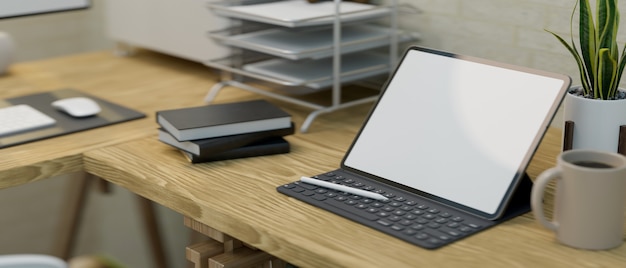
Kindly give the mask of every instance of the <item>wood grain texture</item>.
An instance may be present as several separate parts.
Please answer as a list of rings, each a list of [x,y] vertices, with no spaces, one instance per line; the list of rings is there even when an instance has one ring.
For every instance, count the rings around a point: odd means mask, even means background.
[[[2,161],[0,161],[0,189],[50,177],[75,172],[82,170],[82,153],[89,150],[145,136],[155,128],[153,115],[156,110],[166,107],[180,107],[201,104],[201,99],[209,84],[213,82],[216,76],[201,66],[173,58],[147,52],[141,53],[135,58],[122,58],[113,56],[110,52],[99,52],[55,59],[17,64],[11,67],[8,74],[0,78],[0,97],[8,98],[65,88],[74,88],[123,105],[134,108],[149,115],[148,118],[44,140],[2,149]],[[189,98],[174,100],[170,96],[182,88],[190,94]],[[154,78],[171,77],[155,83]],[[163,68],[164,64],[172,68]]]
[[[626,251],[624,247],[609,251],[597,252],[576,250],[557,244],[551,232],[539,226],[530,213],[438,250],[430,251],[413,246],[330,213],[276,193],[275,186],[298,179],[301,174],[314,174],[336,166],[352,136],[341,137],[328,134],[332,140],[316,132],[287,137],[295,150],[288,154],[192,165],[187,163],[173,150],[150,137],[86,153],[85,166],[87,170],[140,194],[268,253],[303,267],[399,267],[440,266],[483,267],[487,266],[526,267],[570,267],[575,264],[581,267],[614,266],[626,261]],[[551,129],[528,170],[532,178],[553,164],[560,147],[560,131]],[[548,211],[552,204],[552,197],[546,196]],[[328,141],[338,148],[318,143],[322,141]]]
[[[7,76],[0,79],[0,96],[5,98],[68,87],[76,88],[97,96],[147,113],[148,118],[3,149],[0,164],[0,188],[13,186],[48,177],[78,171],[82,169],[166,206],[192,219],[272,255],[303,267],[430,267],[434,266],[475,267],[619,267],[626,263],[626,247],[600,252],[575,250],[556,243],[551,232],[539,226],[530,213],[438,250],[430,251],[411,245],[338,216],[277,193],[275,187],[296,180],[302,175],[312,175],[338,167],[341,159],[370,108],[370,103],[322,115],[315,120],[307,134],[298,134],[287,137],[292,146],[292,153],[191,165],[174,149],[158,141],[154,113],[159,110],[201,105],[204,96],[217,79],[217,75],[203,65],[141,50],[135,57],[119,58],[107,52],[92,53],[15,65]],[[550,130],[528,169],[531,179],[553,164],[560,149],[560,130]],[[255,99],[259,96],[235,88],[225,88],[214,102],[224,102]],[[298,127],[310,109],[271,100],[293,115]],[[330,99],[326,93],[316,93],[302,97],[323,102]],[[346,98],[372,92],[355,88],[346,90]],[[548,211],[552,204],[552,186],[545,197]]]

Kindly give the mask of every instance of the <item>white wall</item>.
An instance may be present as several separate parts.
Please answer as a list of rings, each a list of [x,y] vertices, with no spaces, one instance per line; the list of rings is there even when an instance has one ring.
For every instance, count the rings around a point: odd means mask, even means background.
[[[539,69],[567,74],[572,76],[574,85],[580,81],[574,59],[569,53],[546,29],[556,32],[566,40],[570,40],[570,17],[576,0],[476,0],[472,1],[456,0],[399,0],[419,7],[423,12],[413,18],[406,18],[401,22],[404,28],[419,30],[423,36],[422,45],[441,49]],[[622,30],[617,34],[622,48],[626,39],[626,19],[621,20]],[[621,11],[626,12],[626,2],[622,1],[619,5]],[[592,8],[595,8],[595,1],[591,1]],[[574,18],[576,24],[578,15],[577,11]]]
[[[50,57],[54,57],[74,53],[105,49],[110,48],[112,43],[104,34],[105,31],[103,22],[104,10],[104,0],[93,0],[92,5],[89,9],[46,14],[5,19],[0,19],[0,31],[8,33],[14,38],[17,47],[15,61],[24,61]]]

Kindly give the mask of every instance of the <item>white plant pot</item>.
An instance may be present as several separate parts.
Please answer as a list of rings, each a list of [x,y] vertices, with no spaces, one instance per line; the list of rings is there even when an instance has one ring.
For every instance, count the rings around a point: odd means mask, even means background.
[[[564,102],[564,113],[563,117],[565,121],[573,121],[574,124],[572,149],[591,149],[614,152],[618,150],[619,130],[621,125],[626,125],[626,99],[618,100],[604,100],[588,99],[567,93]]]
[[[4,32],[0,32],[0,75],[4,74],[7,70],[9,66],[13,61],[13,58],[15,47],[12,37],[8,34]]]

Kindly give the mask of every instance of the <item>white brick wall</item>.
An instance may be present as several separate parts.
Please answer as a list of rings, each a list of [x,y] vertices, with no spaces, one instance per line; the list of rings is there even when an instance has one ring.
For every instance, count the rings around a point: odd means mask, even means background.
[[[543,29],[548,29],[557,33],[569,41],[570,25],[570,17],[574,6],[575,0],[448,0],[399,0],[403,3],[410,4],[422,10],[421,14],[413,16],[404,16],[401,22],[402,28],[418,30],[424,38],[418,44],[425,46],[534,68],[567,74],[573,78],[573,83],[579,83],[578,72],[573,59],[567,51],[554,37]],[[626,19],[623,14],[621,25],[623,29],[619,32],[620,40],[626,40]],[[626,13],[626,2],[620,2],[620,9]],[[577,20],[577,11],[574,18]]]

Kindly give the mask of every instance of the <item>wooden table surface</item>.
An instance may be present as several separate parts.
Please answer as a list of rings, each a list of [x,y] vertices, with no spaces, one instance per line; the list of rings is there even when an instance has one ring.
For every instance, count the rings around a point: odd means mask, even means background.
[[[217,80],[216,74],[202,65],[141,50],[138,55],[126,58],[115,57],[108,52],[92,53],[16,65],[11,70],[11,74],[0,79],[0,95],[5,98],[69,87],[136,109],[147,114],[147,118],[3,149],[0,164],[0,188],[13,186],[56,175],[82,170],[89,172],[157,202],[191,218],[287,261],[303,267],[461,267],[619,267],[626,264],[626,247],[597,252],[572,249],[556,243],[553,234],[539,225],[529,213],[438,250],[427,250],[414,246],[333,214],[280,194],[274,189],[279,185],[296,180],[302,175],[312,175],[338,167],[340,160],[370,108],[367,104],[323,115],[315,120],[308,133],[287,136],[293,151],[288,154],[197,164],[189,164],[179,152],[158,141],[154,113],[159,110],[200,105],[207,91]],[[552,165],[559,151],[560,131],[551,128],[528,169],[531,178]],[[228,88],[218,95],[216,102],[227,102],[261,97],[241,90]],[[298,127],[311,110],[271,100],[292,114]],[[328,95],[314,94],[306,97],[328,99]],[[550,190],[545,200],[549,207],[553,199]],[[362,94],[361,89],[352,89],[350,95]]]
[[[82,170],[82,153],[89,150],[147,136],[153,134],[156,127],[154,114],[157,110],[192,106],[204,104],[202,100],[210,86],[214,84],[218,76],[203,65],[144,51],[140,52],[134,57],[123,58],[114,56],[111,52],[106,51],[32,62],[22,63],[11,66],[8,75],[0,76],[0,98],[8,98],[65,88],[73,88],[116,103],[135,109],[148,115],[146,118],[21,145],[2,149],[2,161],[0,161],[0,188],[9,187],[41,179]]]

